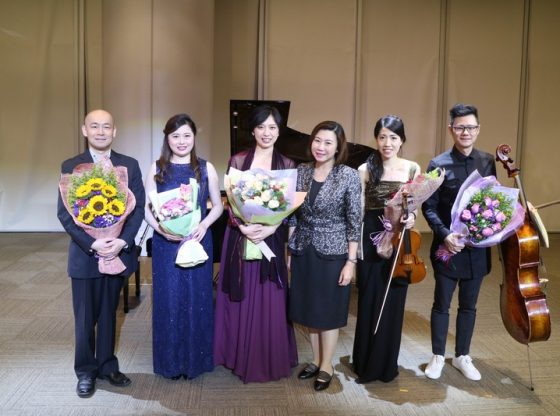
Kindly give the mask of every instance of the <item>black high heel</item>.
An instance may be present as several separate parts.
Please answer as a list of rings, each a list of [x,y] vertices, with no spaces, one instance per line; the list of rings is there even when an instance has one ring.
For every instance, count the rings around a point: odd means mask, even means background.
[[[317,392],[318,391],[324,390],[328,388],[333,377],[334,372],[330,374],[324,371],[319,371],[319,372],[316,379],[314,383],[314,388]]]
[[[315,376],[319,373],[319,367],[313,363],[309,363],[298,375],[298,378],[304,380],[302,379],[307,379],[311,378]]]

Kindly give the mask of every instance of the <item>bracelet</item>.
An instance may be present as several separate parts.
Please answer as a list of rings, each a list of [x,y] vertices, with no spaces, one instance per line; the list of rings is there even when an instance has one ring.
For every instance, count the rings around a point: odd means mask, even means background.
[[[354,264],[357,264],[357,258],[352,258],[354,259],[348,258],[347,261]]]

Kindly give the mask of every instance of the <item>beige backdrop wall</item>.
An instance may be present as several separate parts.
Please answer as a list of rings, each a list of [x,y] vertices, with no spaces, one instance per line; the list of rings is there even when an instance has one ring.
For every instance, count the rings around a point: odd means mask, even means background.
[[[336,119],[344,125],[352,141],[371,145],[374,120],[387,113],[401,114],[406,125],[408,139],[403,155],[425,166],[430,158],[451,144],[445,129],[448,106],[458,101],[476,103],[481,113],[480,148],[492,152],[501,141],[513,145],[513,158],[521,165],[527,195],[536,204],[560,197],[560,188],[553,169],[558,146],[556,123],[560,54],[557,44],[560,34],[560,2],[551,0],[167,0],[0,0],[0,231],[61,230],[56,217],[56,191],[60,161],[84,148],[78,126],[85,110],[103,106],[114,113],[119,131],[114,147],[139,159],[143,172],[159,153],[164,120],[180,111],[190,112],[200,129],[197,145],[200,155],[211,160],[222,174],[229,156],[229,99],[281,99],[293,102],[288,125],[306,133],[322,119]],[[540,211],[549,230],[560,231],[559,205]],[[500,167],[499,179],[512,184]]]

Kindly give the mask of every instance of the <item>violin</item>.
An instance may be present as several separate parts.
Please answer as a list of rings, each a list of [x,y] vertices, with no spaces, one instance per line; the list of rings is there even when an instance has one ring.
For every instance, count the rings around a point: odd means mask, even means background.
[[[500,289],[500,307],[503,323],[510,335],[517,341],[526,345],[532,342],[549,340],[551,330],[550,313],[545,294],[542,290],[539,276],[540,254],[539,234],[531,215],[519,175],[519,169],[515,167],[513,160],[508,156],[512,148],[506,144],[501,144],[496,150],[496,160],[502,163],[504,167],[508,172],[508,177],[514,177],[520,192],[520,200],[526,211],[525,221],[518,230],[499,245],[499,250],[503,268],[503,279]]]
[[[403,227],[402,231],[393,239],[392,243],[395,248],[393,260],[382,303],[374,331],[374,336],[377,332],[386,302],[392,279],[403,277],[407,279],[409,283],[417,283],[423,280],[426,274],[426,267],[422,259],[416,254],[420,246],[421,239],[420,234],[417,230],[411,229],[406,229]],[[402,205],[403,215],[405,219],[408,217],[408,192],[402,191]]]
[[[408,282],[412,284],[421,282],[426,277],[426,267],[423,260],[417,255],[421,242],[421,234],[415,229],[404,229],[392,242],[398,253],[394,269],[391,278],[406,278]],[[408,205],[408,199],[409,195],[403,191],[402,206],[404,219],[406,220],[409,214]],[[398,245],[402,245],[401,250],[398,250]]]

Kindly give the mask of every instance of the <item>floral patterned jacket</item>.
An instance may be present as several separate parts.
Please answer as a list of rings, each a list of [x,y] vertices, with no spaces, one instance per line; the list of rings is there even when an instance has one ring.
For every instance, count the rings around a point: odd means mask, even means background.
[[[303,203],[290,219],[290,227],[296,227],[288,243],[291,252],[296,255],[300,253],[310,244],[316,249],[318,253],[327,256],[337,256],[347,254],[348,250],[348,243],[352,241],[358,242],[360,238],[360,231],[362,218],[360,204],[361,184],[357,170],[344,165],[339,165],[334,167],[321,187],[313,204],[309,203],[309,193],[313,179],[314,169],[313,162],[298,165],[297,191],[309,192]]]

